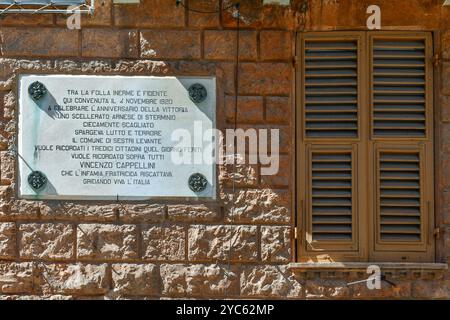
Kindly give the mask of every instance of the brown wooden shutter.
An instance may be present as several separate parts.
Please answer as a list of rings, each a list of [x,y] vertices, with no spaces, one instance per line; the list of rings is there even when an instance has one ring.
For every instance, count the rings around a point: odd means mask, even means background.
[[[364,254],[360,249],[365,246],[364,239],[360,239],[360,229],[364,220],[359,215],[365,196],[358,193],[359,169],[359,159],[364,152],[364,146],[360,146],[361,136],[360,109],[362,104],[363,94],[361,83],[364,76],[362,72],[362,56],[364,45],[364,33],[360,32],[340,33],[326,32],[324,33],[302,34],[300,44],[301,60],[298,81],[301,92],[299,101],[301,106],[299,133],[302,138],[302,143],[298,145],[298,153],[300,161],[299,174],[300,189],[304,191],[300,196],[303,215],[301,224],[303,229],[300,253],[303,261],[359,261]]]
[[[305,37],[303,41],[302,78],[303,88],[304,132],[306,139],[338,139],[347,138],[354,139],[358,138],[359,118],[359,94],[358,90],[360,54],[360,32],[343,36],[327,36],[326,33],[320,36]]]
[[[375,231],[374,258],[379,259],[399,261],[406,260],[428,260],[431,253],[430,238],[430,227],[432,212],[432,180],[428,176],[432,171],[427,166],[432,168],[425,144],[411,145],[382,143],[375,146],[376,185],[374,190],[375,206]]]
[[[427,96],[431,93],[429,88],[431,76],[429,71],[431,59],[431,40],[428,34],[396,34],[383,33],[379,34],[372,34],[370,40],[371,48],[370,52],[371,62],[371,81],[372,137],[379,138],[409,139],[413,138],[426,139],[429,134],[430,120],[430,101]]]
[[[339,242],[352,241],[353,200],[353,170],[352,155],[351,151],[326,151],[325,152],[313,151],[311,155],[311,183],[310,190],[311,212],[312,234],[312,241],[335,241]]]
[[[378,195],[377,212],[377,225],[379,237],[379,243],[420,243],[423,237],[422,227],[422,214],[424,210],[421,192],[421,160],[422,156],[420,150],[385,149],[378,150],[377,159],[378,170],[377,171],[377,191]]]
[[[301,55],[297,76],[298,95],[297,158],[299,226],[302,232],[299,249],[300,261],[432,261],[434,248],[433,239],[433,173],[432,52],[430,33],[384,32],[325,32],[300,34],[297,50]]]
[[[433,254],[433,182],[433,141],[432,86],[432,55],[431,36],[427,33],[389,33],[369,33],[369,53],[371,69],[370,85],[371,127],[371,152],[369,156],[373,158],[374,178],[375,185],[372,191],[373,203],[372,212],[373,220],[372,241],[370,259],[376,261],[431,261]]]
[[[359,204],[358,189],[358,152],[356,144],[351,145],[306,145],[306,160],[308,170],[305,174],[307,178],[306,185],[305,218],[305,248],[307,255],[306,259],[322,259],[327,260],[327,258],[343,260],[360,260],[359,243],[359,227],[358,208]]]

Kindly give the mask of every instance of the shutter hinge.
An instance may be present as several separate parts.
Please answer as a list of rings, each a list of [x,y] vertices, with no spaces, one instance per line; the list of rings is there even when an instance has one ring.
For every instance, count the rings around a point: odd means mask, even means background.
[[[298,239],[298,228],[296,227],[294,227],[294,238],[297,239]]]
[[[300,63],[300,59],[296,56],[294,56],[292,62],[294,67],[296,68],[298,67]]]
[[[442,226],[435,228],[433,234],[437,239],[439,239],[441,235],[441,234],[445,232],[445,228]]]
[[[433,57],[433,64],[435,68],[439,67],[439,66],[441,63],[441,58],[439,54],[435,54]]]

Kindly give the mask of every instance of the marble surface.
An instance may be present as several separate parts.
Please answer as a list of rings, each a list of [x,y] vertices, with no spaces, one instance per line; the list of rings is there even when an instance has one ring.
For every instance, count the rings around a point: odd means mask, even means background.
[[[45,75],[21,75],[19,83],[18,163],[19,173],[19,197],[31,199],[120,199],[139,200],[164,197],[173,198],[215,198],[216,174],[215,164],[211,160],[212,136],[211,129],[215,128],[216,88],[214,77],[152,77]],[[197,82],[207,89],[207,97],[203,102],[195,103],[189,97],[188,88]],[[196,173],[202,174],[207,180],[206,190],[199,192],[192,191],[188,184],[189,177]],[[33,189],[28,182],[28,177],[32,171],[41,171],[48,180],[42,189]],[[29,92],[29,85],[37,81],[43,84],[48,92],[40,99],[33,99]]]

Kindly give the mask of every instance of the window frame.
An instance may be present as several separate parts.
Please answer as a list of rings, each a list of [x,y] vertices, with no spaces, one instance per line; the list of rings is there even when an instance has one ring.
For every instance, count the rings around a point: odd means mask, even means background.
[[[296,177],[295,206],[298,235],[296,241],[296,254],[298,262],[375,262],[380,261],[393,262],[435,262],[435,240],[433,234],[435,217],[434,170],[434,162],[436,158],[434,151],[435,136],[434,127],[434,83],[432,59],[433,55],[433,36],[431,32],[359,31],[328,31],[326,32],[310,32],[298,33],[296,39],[296,50],[298,61],[295,72],[296,116]],[[428,177],[420,180],[420,184],[426,184],[422,201],[425,207],[427,220],[421,222],[424,237],[423,244],[425,251],[405,251],[381,250],[375,235],[377,214],[375,195],[357,195],[356,219],[358,227],[356,233],[359,237],[359,249],[352,251],[329,250],[319,245],[315,247],[308,243],[306,233],[311,231],[310,220],[311,209],[308,198],[310,178],[310,170],[307,165],[311,150],[332,147],[336,149],[350,147],[356,150],[358,161],[357,166],[358,176],[355,182],[357,186],[371,185],[372,191],[376,191],[377,176],[375,170],[375,152],[380,146],[417,147],[424,148],[424,162],[422,175]],[[426,97],[426,137],[408,138],[374,137],[372,123],[373,115],[373,86],[372,42],[375,38],[423,39],[425,44],[426,71],[425,75]],[[312,39],[338,41],[344,39],[358,39],[358,117],[358,138],[316,138],[306,137],[305,122],[305,86],[303,85],[305,77],[305,40]],[[362,179],[361,171],[368,174]],[[336,249],[331,244],[330,248]]]

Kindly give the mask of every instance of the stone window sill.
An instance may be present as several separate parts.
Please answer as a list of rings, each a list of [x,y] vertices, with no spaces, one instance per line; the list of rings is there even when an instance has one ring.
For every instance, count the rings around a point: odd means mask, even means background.
[[[448,265],[443,263],[405,263],[377,262],[370,263],[370,262],[348,262],[343,263],[292,263],[287,266],[293,273],[302,274],[307,277],[330,277],[353,276],[360,277],[367,274],[367,267],[371,265],[376,265],[380,267],[382,273],[393,278],[416,279],[438,279],[443,277],[448,270]]]

